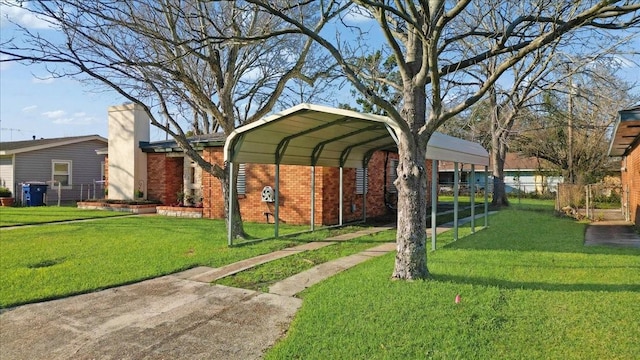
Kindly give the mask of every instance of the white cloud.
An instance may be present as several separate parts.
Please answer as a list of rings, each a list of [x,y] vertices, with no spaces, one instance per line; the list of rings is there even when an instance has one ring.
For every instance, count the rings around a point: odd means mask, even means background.
[[[371,13],[366,9],[362,7],[358,6],[353,6],[344,17],[344,20],[349,23],[361,24],[373,20]]]
[[[29,106],[22,108],[22,112],[27,113],[33,112],[36,108],[37,110],[37,105],[32,105],[30,106]]]
[[[28,10],[26,7],[27,2],[20,4],[21,1],[14,0],[12,1],[7,1],[0,4],[0,12],[2,13],[2,17],[0,17],[0,26],[4,27],[9,25],[10,22],[16,23],[27,28],[34,29],[52,29],[53,27],[51,21],[47,21],[45,17],[36,15]]]
[[[55,111],[51,111],[43,112],[42,115],[47,118],[53,119],[57,119],[62,117],[67,113],[63,110],[53,110]]]
[[[48,76],[44,77],[33,77],[32,79],[32,83],[37,84],[50,84],[54,82],[55,80],[56,79],[52,76]]]
[[[78,112],[68,115],[66,111],[62,110],[56,110],[52,111],[43,112],[41,115],[51,120],[52,123],[58,125],[90,125],[94,124],[99,123],[99,120],[92,116],[88,115],[84,112]]]
[[[95,124],[98,122],[96,118],[89,116],[87,116],[82,113],[78,113],[70,117],[58,118],[53,120],[52,122],[57,125],[90,125]],[[80,114],[82,116],[76,116]]]

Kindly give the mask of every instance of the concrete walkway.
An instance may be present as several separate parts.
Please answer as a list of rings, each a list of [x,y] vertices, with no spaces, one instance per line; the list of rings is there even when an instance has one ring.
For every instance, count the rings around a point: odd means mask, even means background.
[[[171,275],[88,294],[7,309],[0,314],[0,354],[2,359],[156,359],[257,359],[285,333],[302,300],[293,296],[318,282],[372,258],[395,250],[395,243],[379,244],[362,252],[322,264],[272,285],[269,294],[217,285],[211,286],[210,282],[271,261],[302,252],[321,248],[342,241],[391,229],[390,225],[342,235],[251,258],[219,268],[199,267]],[[438,233],[452,229],[447,225],[438,228]]]
[[[608,221],[594,222],[588,225],[585,235],[585,246],[604,246],[625,247],[640,248],[640,234],[637,233],[633,224],[629,222],[618,220]]]

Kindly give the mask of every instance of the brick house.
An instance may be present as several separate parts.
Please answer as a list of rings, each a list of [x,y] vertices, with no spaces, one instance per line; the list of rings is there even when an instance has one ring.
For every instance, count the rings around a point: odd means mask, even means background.
[[[619,115],[617,119],[609,149],[609,156],[621,157],[622,206],[627,220],[633,222],[636,226],[640,226],[640,104],[631,108],[619,111]]]
[[[231,145],[222,134],[211,134],[190,138],[191,145],[201,153],[205,161],[223,166],[231,147],[235,156],[233,163],[240,168],[236,182],[243,221],[273,222],[276,212],[280,223],[310,224],[312,212],[314,224],[329,225],[395,213],[396,195],[393,184],[398,157],[388,118],[307,104],[303,104],[236,130],[229,139],[242,140]],[[138,191],[144,193],[144,197],[168,205],[178,203],[178,194],[184,194],[202,205],[203,218],[224,218],[224,207],[221,184],[218,179],[203,171],[189,159],[175,141],[161,141],[149,142],[149,122],[141,109],[133,105],[122,105],[109,108],[109,199],[132,199]],[[488,165],[488,154],[480,145],[441,134],[434,134],[434,143],[440,142],[439,146],[433,146],[427,151],[449,160],[456,160],[449,156],[465,154],[465,148],[471,149],[465,158],[478,164]],[[263,193],[267,187],[278,190],[277,201],[264,201]],[[306,161],[313,156],[302,156],[295,152],[301,149],[310,153],[315,148],[314,166]],[[431,175],[433,160],[426,158],[424,171]],[[341,143],[348,147],[349,156],[336,151]],[[277,153],[282,154],[278,166],[272,155]],[[340,199],[340,182],[342,178],[342,203]],[[338,158],[342,159],[342,176],[341,169]],[[301,136],[314,134],[314,138]]]

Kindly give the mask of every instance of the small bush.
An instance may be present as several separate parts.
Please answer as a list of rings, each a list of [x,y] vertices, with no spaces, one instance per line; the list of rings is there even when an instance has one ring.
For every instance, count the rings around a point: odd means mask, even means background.
[[[0,186],[0,197],[10,197],[12,196],[12,192],[6,187],[4,187]]]

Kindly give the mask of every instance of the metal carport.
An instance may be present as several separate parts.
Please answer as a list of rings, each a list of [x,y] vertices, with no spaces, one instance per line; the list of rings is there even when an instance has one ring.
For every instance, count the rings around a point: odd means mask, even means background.
[[[375,151],[382,150],[397,151],[397,134],[400,128],[396,122],[388,117],[304,103],[238,128],[227,137],[224,148],[224,158],[230,169],[230,186],[235,186],[233,175],[233,167],[235,163],[248,163],[275,164],[275,236],[278,237],[279,177],[279,164],[311,166],[311,230],[314,230],[315,206],[315,166],[339,167],[340,171],[340,196],[339,225],[343,225],[342,216],[343,212],[342,179],[343,168],[366,168],[368,162]],[[438,133],[434,133],[431,138],[427,147],[426,159],[435,160],[432,175],[432,204],[437,204],[437,160],[453,161],[456,165],[457,174],[457,162],[488,166],[488,152],[479,144]],[[457,181],[454,199],[456,232],[457,230]],[[233,197],[229,197],[229,217],[233,211]],[[231,226],[228,228],[228,242],[232,245]],[[485,194],[485,224],[486,226],[487,198]],[[435,234],[435,221],[432,221],[432,234]],[[432,206],[432,218],[435,219],[435,206]],[[433,236],[433,246],[435,246],[435,236]],[[362,217],[366,218],[366,209]]]

